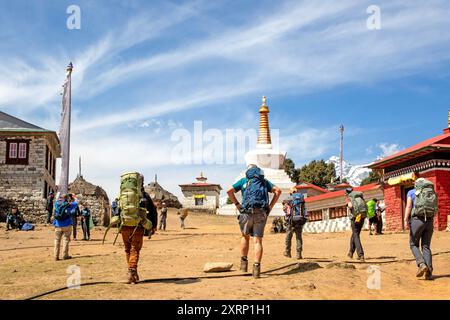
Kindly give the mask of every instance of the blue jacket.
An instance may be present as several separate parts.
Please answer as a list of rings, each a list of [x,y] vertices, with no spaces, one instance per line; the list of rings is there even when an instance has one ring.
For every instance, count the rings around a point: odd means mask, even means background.
[[[54,223],[53,221],[54,226],[58,228],[67,227],[71,225],[72,225],[72,220],[70,214],[66,215],[66,216],[64,220],[60,220],[54,219]],[[60,200],[57,201],[55,201],[55,208],[54,212],[58,212],[59,208],[64,205],[68,203]]]

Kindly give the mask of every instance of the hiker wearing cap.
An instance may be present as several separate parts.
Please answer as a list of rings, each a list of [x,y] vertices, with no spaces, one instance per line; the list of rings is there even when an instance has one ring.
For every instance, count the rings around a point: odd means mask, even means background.
[[[55,201],[54,210],[54,218],[53,223],[55,227],[54,255],[56,261],[60,260],[60,252],[61,240],[63,237],[63,260],[72,258],[69,255],[69,245],[72,228],[72,220],[69,209],[70,205],[70,195],[65,195],[63,196],[59,196],[57,201]]]
[[[375,233],[377,236],[378,232],[378,223],[377,208],[378,200],[376,198],[369,200],[367,203],[368,211],[367,216],[369,220],[369,226],[368,224],[369,231],[369,235],[372,235],[372,226],[375,226]]]
[[[345,192],[347,197],[348,204],[347,205],[350,211],[350,219],[351,223],[352,235],[350,241],[350,249],[348,255],[351,260],[356,250],[358,256],[357,259],[362,262],[366,261],[365,260],[364,255],[364,251],[361,243],[360,234],[364,224],[365,219],[367,216],[368,208],[363,196],[362,192],[356,192],[351,188],[347,188]]]
[[[303,247],[302,232],[304,226],[307,221],[307,214],[305,202],[303,194],[299,193],[297,189],[294,186],[291,190],[290,196],[283,202],[283,209],[285,213],[285,218],[287,226],[287,230],[285,242],[285,249],[284,256],[290,258],[291,258],[291,250],[292,238],[295,233],[296,237],[296,259],[302,259],[302,251]]]
[[[262,239],[264,235],[264,231],[268,216],[281,195],[281,190],[266,179],[264,177],[264,172],[255,165],[249,165],[246,176],[235,183],[227,192],[229,199],[233,202],[240,213],[238,216],[239,224],[242,236],[241,241],[241,271],[248,272],[248,257],[250,237],[254,237],[255,249],[255,260],[253,268],[253,278],[260,278],[261,263],[263,251]],[[235,195],[238,191],[242,193],[242,204],[239,203]],[[274,194],[271,202],[269,199],[269,192]]]
[[[408,192],[404,224],[410,227],[410,248],[416,260],[418,268],[416,275],[418,278],[425,276],[425,280],[432,280],[433,267],[432,262],[431,242],[434,229],[433,221],[438,209],[437,195],[432,182],[420,177],[415,183],[415,188]]]
[[[167,207],[165,203],[162,203],[162,205],[160,217],[160,223],[159,230],[164,230],[165,232],[166,228],[167,212]]]

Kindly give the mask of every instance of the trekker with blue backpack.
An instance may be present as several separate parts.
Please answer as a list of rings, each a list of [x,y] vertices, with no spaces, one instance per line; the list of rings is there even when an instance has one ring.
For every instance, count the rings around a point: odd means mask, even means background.
[[[296,257],[298,260],[302,259],[302,247],[303,249],[302,232],[303,228],[308,219],[304,196],[302,193],[297,192],[297,189],[294,187],[291,191],[291,196],[284,201],[283,209],[285,213],[285,219],[287,226],[287,231],[285,243],[285,249],[284,256],[290,258],[291,258],[291,249],[292,237],[295,232],[297,245],[296,248],[297,253]]]
[[[263,251],[262,239],[264,235],[264,231],[268,216],[281,195],[281,190],[270,182],[264,178],[264,172],[255,165],[249,165],[246,176],[235,183],[227,192],[229,199],[233,202],[240,213],[238,216],[239,223],[242,236],[241,241],[241,263],[240,270],[244,272],[248,272],[248,257],[250,237],[254,237],[255,249],[255,260],[253,268],[253,278],[260,278],[261,263]],[[238,191],[242,193],[242,204],[239,203],[235,195]],[[269,192],[275,194],[271,202],[269,199]]]
[[[56,261],[60,260],[60,251],[61,239],[64,238],[63,245],[63,260],[72,258],[69,255],[69,245],[72,228],[72,220],[69,209],[70,205],[70,195],[65,195],[59,198],[55,202],[54,215],[54,219],[53,223],[55,227],[55,236],[54,257]]]
[[[408,192],[407,197],[407,202],[405,216],[405,225],[408,225],[410,229],[410,248],[416,260],[418,268],[416,276],[419,278],[425,275],[425,280],[432,280],[433,267],[432,262],[431,242],[434,229],[434,218],[438,211],[438,201],[433,182],[420,178],[415,182],[415,188]]]

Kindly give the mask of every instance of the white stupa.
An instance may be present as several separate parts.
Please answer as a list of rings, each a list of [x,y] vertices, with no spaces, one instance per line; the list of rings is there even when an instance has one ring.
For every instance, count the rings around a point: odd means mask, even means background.
[[[273,209],[270,216],[280,216],[284,215],[281,203],[289,194],[289,190],[295,185],[284,170],[284,164],[286,157],[286,152],[273,149],[272,146],[268,116],[269,112],[269,108],[266,103],[266,97],[262,97],[262,104],[259,110],[260,115],[259,132],[256,148],[254,150],[250,150],[245,156],[246,165],[254,164],[264,170],[265,178],[271,182],[282,190],[282,195]],[[217,212],[221,215],[237,215],[238,211],[232,203],[219,208]],[[244,177],[246,170],[245,168],[235,180],[235,182]],[[241,203],[241,193],[235,194]]]

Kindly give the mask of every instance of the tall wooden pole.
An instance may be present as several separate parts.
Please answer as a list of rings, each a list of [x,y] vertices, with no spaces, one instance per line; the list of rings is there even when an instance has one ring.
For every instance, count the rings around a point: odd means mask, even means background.
[[[340,128],[340,183],[343,183],[344,176],[343,169],[343,148],[344,130],[345,130],[343,125],[341,125]]]

